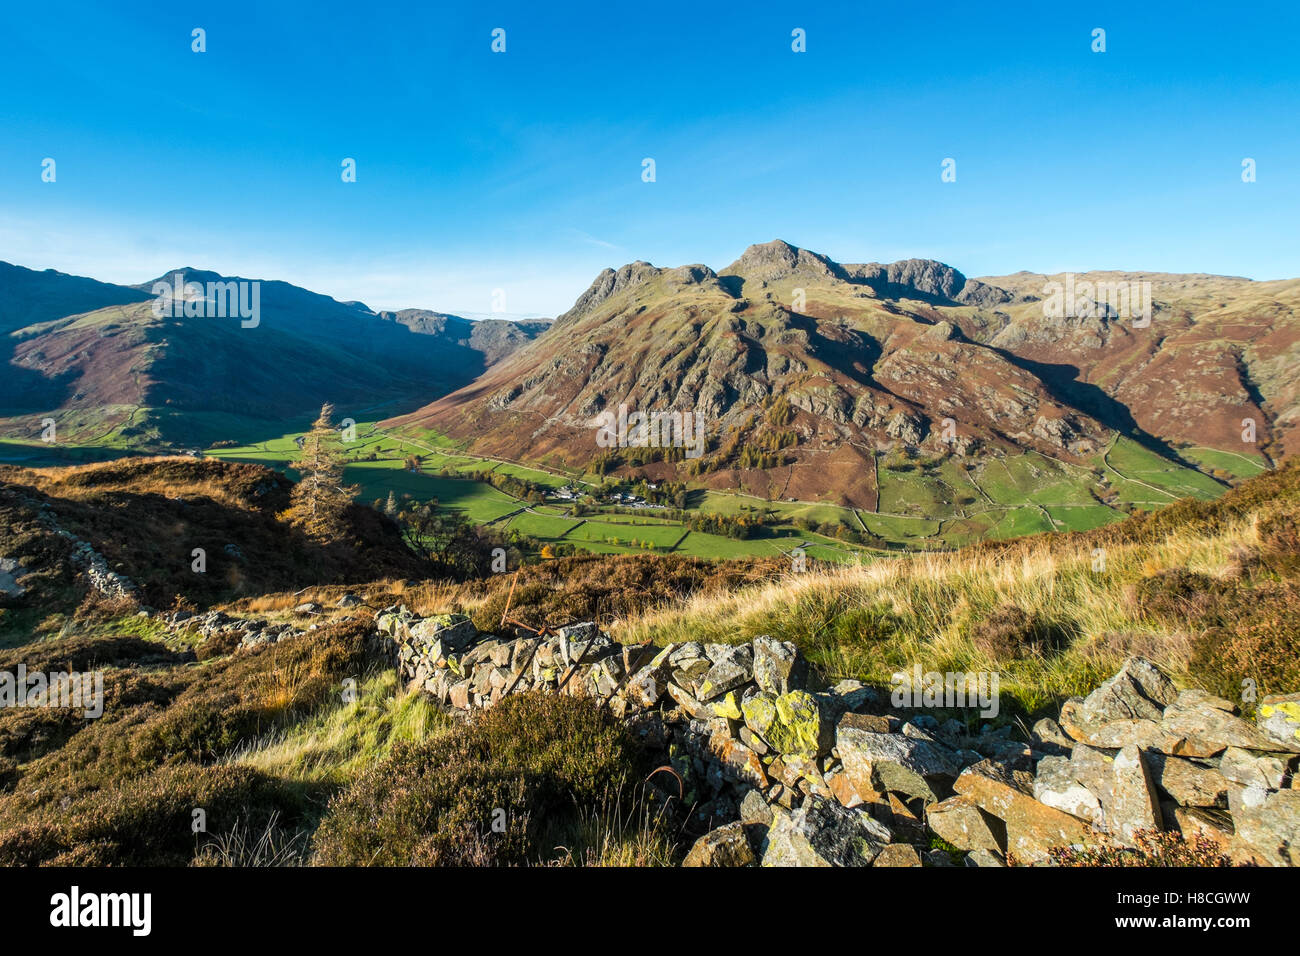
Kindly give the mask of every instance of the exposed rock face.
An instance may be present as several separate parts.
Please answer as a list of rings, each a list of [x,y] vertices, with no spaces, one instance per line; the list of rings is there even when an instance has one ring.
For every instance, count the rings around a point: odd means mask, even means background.
[[[881,295],[893,298],[916,297],[952,302],[957,301],[973,304],[994,305],[1011,300],[1010,294],[980,282],[972,282],[951,266],[933,260],[909,259],[885,265],[878,263],[843,266],[845,273],[852,279],[869,285]]]
[[[620,293],[629,288],[650,280],[660,275],[663,271],[644,261],[638,260],[623,266],[617,270],[607,268],[598,275],[586,292],[581,295],[569,311],[559,316],[554,322],[557,327],[572,318],[590,312],[611,297]]]
[[[1269,698],[1255,725],[1237,716],[1231,703],[1196,690],[1178,691],[1166,675],[1143,658],[1133,658],[1086,698],[1068,701],[1057,721],[1039,721],[1027,743],[1014,739],[1011,726],[969,733],[961,722],[883,712],[886,697],[852,680],[816,691],[797,647],[764,636],[736,645],[687,642],[660,647],[618,645],[592,623],[574,624],[551,636],[508,638],[479,634],[463,614],[417,618],[400,606],[381,611],[371,643],[394,661],[404,679],[456,712],[492,706],[507,693],[538,690],[592,697],[661,744],[681,785],[681,798],[703,830],[686,859],[694,866],[868,866],[953,865],[946,852],[920,854],[933,834],[967,855],[968,866],[1051,863],[1055,852],[1077,847],[1136,847],[1145,832],[1169,830],[1210,839],[1230,861],[1294,866],[1300,813],[1296,783],[1300,754],[1291,749],[1288,723],[1266,734],[1293,698]]]
[[[768,243],[756,244],[748,247],[740,258],[724,269],[722,274],[739,276],[748,280],[775,281],[802,274],[812,278],[826,278],[841,279],[846,278],[845,269],[824,256],[811,251],[795,247],[781,240],[774,240]]]

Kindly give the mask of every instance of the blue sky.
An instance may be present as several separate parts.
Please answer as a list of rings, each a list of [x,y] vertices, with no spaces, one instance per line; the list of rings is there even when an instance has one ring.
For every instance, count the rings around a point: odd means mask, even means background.
[[[250,3],[6,4],[0,34],[0,260],[138,283],[180,264],[290,282],[373,306],[489,312],[493,290],[503,288],[508,313],[552,314],[566,309],[600,269],[636,259],[724,267],[752,243],[779,237],[846,262],[922,257],[942,259],[970,275],[1109,268],[1214,272],[1272,279],[1300,275],[1300,9],[1296,4],[1096,3],[533,3],[512,4]],[[207,30],[207,53],[191,52],[192,28]],[[357,160],[357,183],[340,181],[343,158]],[[1257,160],[1257,182],[1241,182],[1242,158]],[[807,53],[791,52],[791,29],[806,30]],[[641,182],[642,158],[655,158],[657,182]],[[490,52],[494,27],[506,29],[506,53]],[[956,159],[957,182],[941,183],[941,162]],[[56,159],[57,182],[41,182],[43,158]],[[1106,29],[1106,53],[1090,51],[1095,27]]]

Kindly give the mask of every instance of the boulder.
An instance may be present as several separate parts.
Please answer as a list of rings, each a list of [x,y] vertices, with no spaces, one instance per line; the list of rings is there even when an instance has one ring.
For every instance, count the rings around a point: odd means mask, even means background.
[[[1075,740],[1092,744],[1094,734],[1106,724],[1121,720],[1141,720],[1160,721],[1165,707],[1177,698],[1177,691],[1171,680],[1151,662],[1142,657],[1132,657],[1125,661],[1121,669],[1084,699],[1071,699],[1062,708],[1059,725]]]
[[[851,728],[885,734],[899,733],[902,726],[902,720],[894,715],[884,715],[845,713],[837,720],[837,728]]]
[[[712,665],[700,679],[696,687],[696,696],[702,701],[710,701],[749,682],[752,676],[753,666],[753,649],[747,644],[727,648],[718,653]]]
[[[1054,755],[1067,755],[1073,746],[1074,742],[1062,729],[1058,723],[1050,718],[1042,718],[1034,724],[1031,732],[1033,745],[1038,749]]]
[[[762,690],[774,695],[779,695],[804,688],[807,676],[807,664],[793,643],[781,642],[764,634],[753,641],[752,671],[754,680]]]
[[[950,795],[953,781],[961,771],[961,762],[956,753],[940,744],[896,734],[879,733],[860,729],[842,720],[836,735],[836,748],[850,783],[860,793],[867,791],[892,791],[933,803]]]
[[[1098,798],[1101,807],[1100,818],[1092,820],[1096,827],[1123,843],[1132,844],[1134,835],[1138,830],[1159,829],[1163,816],[1151,772],[1138,749],[1130,745],[1113,757],[1102,751],[1080,744],[1072,753],[1069,769],[1075,780]]]
[[[1229,780],[1216,768],[1197,761],[1150,751],[1146,756],[1151,766],[1156,784],[1180,806],[1213,807],[1226,807]]]
[[[1258,704],[1256,721],[1258,728],[1263,735],[1286,750],[1292,752],[1300,752],[1300,693],[1286,695],[1268,695]]]
[[[466,680],[451,685],[448,689],[448,701],[453,708],[468,710],[472,704],[470,683]]]
[[[1045,805],[1032,796],[1032,780],[1026,772],[1006,771],[989,760],[964,769],[954,783],[954,790],[959,794],[969,796],[982,810],[1002,821],[1006,827],[1007,850],[1023,861],[1036,862],[1046,859],[1053,848],[1104,842],[1104,836],[1081,820],[1062,811]]]
[[[738,740],[734,739],[726,732],[719,729],[709,736],[708,753],[720,768],[722,778],[728,782],[756,788],[766,787],[769,782],[762,763],[754,752]]]
[[[639,669],[628,682],[625,691],[628,700],[634,705],[647,710],[656,705],[666,691],[667,680],[670,670],[669,657],[675,649],[675,645],[669,644],[661,650],[644,666]]]
[[[1226,781],[1245,787],[1254,787],[1264,789],[1282,789],[1293,772],[1294,759],[1275,754],[1256,754],[1241,748],[1229,747],[1223,752],[1218,769]]]
[[[670,681],[666,687],[669,696],[690,718],[698,720],[707,720],[713,716],[712,709],[698,701],[685,689]]]
[[[1131,745],[1122,749],[1113,759],[1112,787],[1108,795],[1102,795],[1107,832],[1127,843],[1134,843],[1134,834],[1139,830],[1160,829],[1162,818],[1158,795],[1149,769],[1141,751]]]
[[[714,716],[736,721],[743,720],[743,713],[740,700],[735,691],[730,691],[722,696],[712,701],[709,706]]]
[[[767,825],[771,824],[774,818],[774,812],[758,789],[748,789],[741,801],[739,809],[740,821],[746,824],[760,824]]]
[[[685,867],[740,867],[754,865],[757,861],[742,823],[737,821],[718,828],[702,836],[695,842],[682,864]]]
[[[1034,797],[1045,805],[1060,810],[1094,825],[1101,825],[1103,817],[1100,798],[1076,779],[1069,758],[1048,755],[1039,762],[1031,792]]]
[[[463,651],[476,641],[478,633],[471,620],[464,614],[439,614],[416,621],[407,625],[411,638],[421,644],[431,644],[436,640],[442,642],[443,646],[457,652]]]
[[[26,592],[26,588],[18,580],[30,572],[15,559],[7,557],[0,557],[0,598],[11,599],[21,598]]]
[[[864,807],[871,816],[886,827],[896,839],[911,843],[925,843],[928,839],[926,824],[896,793],[872,794],[870,799],[864,800]]]
[[[764,842],[762,866],[868,867],[890,840],[888,831],[864,812],[845,808],[814,796],[809,798],[803,806],[776,821],[770,829]]]
[[[872,867],[922,867],[922,861],[915,847],[905,843],[891,844],[884,846],[872,862]]]
[[[858,681],[846,679],[839,682],[829,690],[829,694],[839,699],[843,711],[855,711],[865,706],[881,704],[885,702],[884,696],[874,688],[865,685]]]
[[[594,662],[604,655],[614,650],[614,645],[610,638],[602,633],[594,622],[581,622],[561,628],[558,632],[560,657],[563,662],[570,665],[576,664],[581,660],[584,664]]]
[[[1252,723],[1233,715],[1230,703],[1195,690],[1182,692],[1166,709],[1160,722],[1160,730],[1167,740],[1159,749],[1166,753],[1179,756],[1208,758],[1220,754],[1229,747],[1267,751],[1276,749],[1277,742],[1265,734]]]
[[[1230,810],[1237,837],[1272,866],[1300,866],[1300,790],[1293,789],[1269,791],[1258,788],[1244,788],[1230,793]]]
[[[825,774],[824,781],[834,797],[841,805],[850,808],[861,806],[864,802],[864,798],[850,782],[847,774],[842,770],[836,771]]]
[[[795,690],[777,696],[773,702],[774,717],[763,737],[777,753],[811,758],[815,758],[829,752],[833,741],[833,726],[823,719],[821,709],[813,696],[805,691]]]
[[[935,834],[948,843],[961,850],[973,850],[980,849],[1004,851],[1006,846],[1005,825],[999,820],[986,814],[970,796],[956,795],[945,800],[930,805],[926,810],[926,824]]]

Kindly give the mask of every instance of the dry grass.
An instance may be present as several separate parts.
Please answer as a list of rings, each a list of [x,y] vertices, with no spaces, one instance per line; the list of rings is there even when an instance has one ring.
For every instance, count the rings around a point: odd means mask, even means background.
[[[273,812],[260,830],[239,821],[228,832],[218,835],[202,846],[196,854],[193,865],[207,867],[285,867],[305,865],[307,850],[308,834],[303,831],[286,832],[281,828],[279,812]]]
[[[421,742],[458,725],[458,720],[436,707],[427,696],[401,688],[396,672],[386,668],[368,676],[359,684],[356,702],[340,702],[287,729],[266,734],[239,748],[225,759],[227,763],[247,766],[278,778],[306,782],[344,783],[376,761],[388,756],[395,744]]]
[[[892,673],[919,663],[926,670],[995,671],[1001,674],[1001,690],[1032,712],[1073,693],[1083,693],[1133,652],[1146,654],[1184,681],[1190,680],[1191,637],[1145,615],[1124,593],[1135,582],[1169,568],[1189,569],[1217,579],[1233,575],[1240,550],[1255,548],[1259,542],[1254,518],[1235,521],[1216,534],[1175,533],[1154,544],[1115,544],[1106,548],[1104,568],[1094,569],[1093,548],[1058,539],[1028,539],[1002,551],[927,555],[785,576],[762,585],[728,593],[704,594],[632,617],[614,628],[620,640],[743,642],[765,632],[799,643],[830,680],[852,678],[887,685]],[[1056,645],[1023,654],[996,656],[977,638],[981,626],[1001,608],[1017,607],[1038,631],[1053,636]]]

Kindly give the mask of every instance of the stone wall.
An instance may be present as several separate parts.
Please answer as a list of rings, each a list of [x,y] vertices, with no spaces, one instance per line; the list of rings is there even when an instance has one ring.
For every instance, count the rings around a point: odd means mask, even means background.
[[[1155,665],[1136,657],[1087,697],[1067,700],[1058,720],[1044,719],[1022,740],[1011,725],[974,732],[955,720],[891,708],[887,693],[848,680],[827,688],[812,687],[809,669],[794,645],[766,637],[735,645],[687,642],[663,647],[619,645],[592,623],[572,624],[553,635],[512,638],[481,634],[463,614],[418,618],[400,606],[379,613],[373,646],[391,659],[404,679],[455,711],[489,707],[507,694],[538,690],[595,697],[651,744],[666,751],[695,826],[706,831],[687,856],[688,865],[818,865],[822,866],[991,865],[1049,863],[1053,849],[1072,847],[1132,847],[1152,832],[1175,831],[1191,842],[1202,836],[1232,862],[1287,866],[1300,863],[1300,694],[1263,700],[1256,723],[1240,718],[1233,704],[1197,690],[1179,690]],[[930,850],[933,835],[960,851]]]

